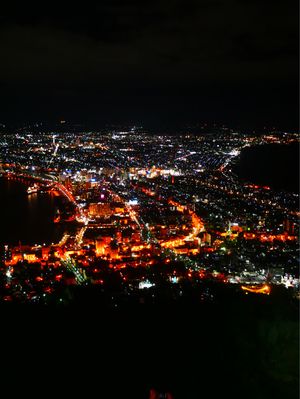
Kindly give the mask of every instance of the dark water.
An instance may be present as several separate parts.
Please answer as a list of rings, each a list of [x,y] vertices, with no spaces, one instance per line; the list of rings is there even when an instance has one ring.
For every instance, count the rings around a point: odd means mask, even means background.
[[[270,186],[272,189],[299,193],[299,147],[298,143],[293,143],[288,145],[274,144],[261,145],[243,149],[241,153],[240,159],[233,169],[240,179],[256,184]]]
[[[20,240],[22,244],[38,244],[58,242],[63,233],[62,226],[53,223],[53,219],[59,199],[47,193],[43,194],[39,193],[35,193],[28,195],[26,191],[27,186],[20,182],[11,180],[1,177],[0,180],[0,204],[1,208],[0,223],[0,244],[8,243],[11,244],[18,244]]]

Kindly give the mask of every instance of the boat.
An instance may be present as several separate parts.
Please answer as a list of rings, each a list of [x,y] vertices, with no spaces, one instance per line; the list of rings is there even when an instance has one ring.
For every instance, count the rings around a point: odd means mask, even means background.
[[[54,217],[54,223],[59,223],[61,219],[61,217],[59,209],[57,209]]]
[[[29,194],[35,193],[38,192],[39,188],[40,187],[36,184],[35,184],[32,186],[28,187],[27,192]]]

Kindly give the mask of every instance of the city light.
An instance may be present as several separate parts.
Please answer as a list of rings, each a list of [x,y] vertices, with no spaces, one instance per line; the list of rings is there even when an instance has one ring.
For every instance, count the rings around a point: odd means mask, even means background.
[[[40,265],[33,283],[43,287],[47,294],[54,292],[53,281],[57,284],[96,285],[105,285],[105,278],[99,277],[106,267],[116,273],[123,272],[122,283],[138,289],[157,286],[146,277],[149,270],[158,268],[166,282],[179,284],[185,280],[204,282],[210,280],[229,286],[239,284],[246,293],[270,294],[272,283],[296,290],[300,283],[294,265],[299,230],[297,204],[298,195],[274,192],[269,186],[242,182],[231,171],[245,148],[269,142],[269,136],[248,136],[241,134],[230,135],[221,131],[213,136],[152,136],[135,130],[124,133],[109,132],[104,135],[97,133],[41,135],[32,135],[27,140],[29,157],[24,159],[24,145],[17,147],[10,136],[4,137],[6,145],[2,147],[2,177],[8,181],[21,183],[28,194],[28,201],[33,194],[38,202],[43,195],[48,196],[57,204],[52,221],[62,232],[56,242],[35,241],[35,245],[22,244],[5,246],[3,259],[8,287],[20,277],[14,268],[19,265]],[[296,135],[278,135],[277,140],[286,145],[297,141]],[[139,276],[133,279],[126,273],[135,268]],[[6,152],[7,146],[11,147],[10,156]],[[39,294],[34,298],[45,298]],[[176,148],[175,154],[169,150]],[[49,272],[57,269],[57,273]]]

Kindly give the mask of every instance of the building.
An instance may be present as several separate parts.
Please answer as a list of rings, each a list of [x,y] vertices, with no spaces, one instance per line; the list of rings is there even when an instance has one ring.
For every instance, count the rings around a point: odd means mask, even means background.
[[[283,223],[283,227],[284,233],[287,233],[289,235],[294,235],[295,233],[295,223],[289,219],[285,219]]]
[[[110,216],[114,213],[109,203],[102,203],[98,202],[100,203],[91,203],[89,206],[89,216],[94,217],[101,217]]]

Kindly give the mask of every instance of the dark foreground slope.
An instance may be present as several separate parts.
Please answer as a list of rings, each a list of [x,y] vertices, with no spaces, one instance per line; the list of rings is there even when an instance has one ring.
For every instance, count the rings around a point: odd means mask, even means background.
[[[172,392],[175,399],[213,398],[222,397],[241,398],[298,398],[298,303],[284,291],[280,289],[269,297],[226,295],[216,303],[195,303],[192,298],[180,303],[161,302],[155,305],[142,304],[117,310],[98,305],[88,296],[67,307],[24,307],[6,306],[1,308],[2,381],[12,396],[19,394],[30,397],[54,397],[111,398],[148,398],[150,388]]]

